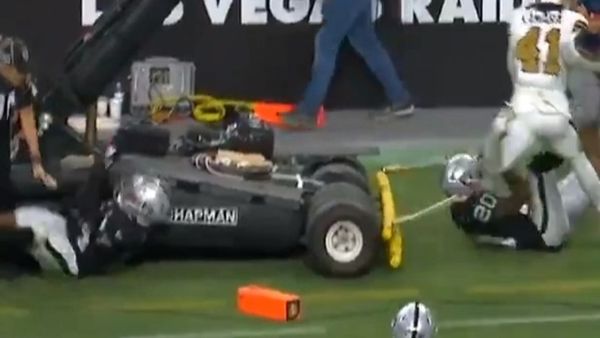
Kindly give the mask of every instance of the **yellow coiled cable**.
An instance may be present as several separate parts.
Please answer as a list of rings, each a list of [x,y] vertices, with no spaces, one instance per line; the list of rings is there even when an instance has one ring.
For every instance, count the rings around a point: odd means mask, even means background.
[[[178,103],[185,101],[189,102],[192,106],[190,115],[197,121],[208,123],[220,122],[225,116],[227,112],[227,107],[232,107],[239,110],[252,111],[252,103],[244,101],[219,99],[206,95],[191,95],[193,96],[171,97],[166,98],[162,97],[156,100],[151,104],[150,115],[153,121],[159,123],[164,123],[170,119],[175,111]]]

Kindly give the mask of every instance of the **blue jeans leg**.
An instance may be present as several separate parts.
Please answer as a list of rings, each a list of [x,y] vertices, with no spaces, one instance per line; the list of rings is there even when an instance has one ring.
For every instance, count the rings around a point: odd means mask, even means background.
[[[303,96],[303,100],[299,103],[297,108],[298,112],[312,116],[315,116],[326,97],[331,79],[334,75],[338,53],[341,43],[348,33],[357,17],[360,13],[360,7],[356,5],[365,1],[363,0],[327,0],[324,5],[323,10],[324,23],[317,35],[315,41],[315,49],[311,80],[306,89]]]
[[[352,46],[365,61],[370,70],[376,77],[382,85],[389,100],[393,104],[403,103],[410,98],[410,94],[401,80],[388,53],[377,36],[374,23],[372,21],[372,8],[369,6],[362,10],[349,32],[348,37]]]

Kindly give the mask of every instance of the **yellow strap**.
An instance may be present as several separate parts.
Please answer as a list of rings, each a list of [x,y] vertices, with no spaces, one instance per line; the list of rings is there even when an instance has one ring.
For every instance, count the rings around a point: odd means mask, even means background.
[[[389,266],[394,269],[401,267],[403,260],[403,240],[401,228],[399,224],[395,224],[396,214],[396,207],[389,178],[385,170],[380,170],[376,175],[376,179],[379,187],[382,211],[382,237],[387,246],[388,258]]]

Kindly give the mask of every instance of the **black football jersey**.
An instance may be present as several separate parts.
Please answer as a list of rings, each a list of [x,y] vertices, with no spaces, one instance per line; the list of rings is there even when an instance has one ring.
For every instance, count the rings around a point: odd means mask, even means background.
[[[0,77],[0,166],[10,167],[11,153],[15,144],[18,144],[17,136],[18,130],[18,111],[23,108],[33,104],[33,94],[32,89],[29,85],[27,88],[15,88],[9,84],[6,80]]]
[[[455,224],[467,234],[475,236],[485,236],[502,239],[512,239],[516,244],[516,249],[549,250],[554,251],[560,248],[550,248],[546,246],[541,234],[538,230],[534,222],[526,215],[518,213],[508,215],[498,212],[502,200],[489,192],[485,192],[480,194],[475,194],[463,202],[454,203],[450,208],[452,218]]]
[[[74,246],[78,256],[78,263],[81,277],[106,273],[114,265],[126,261],[131,257],[137,255],[144,245],[148,229],[139,225],[136,221],[122,211],[112,199],[112,192],[107,171],[102,162],[98,161],[91,171],[87,181],[76,195],[76,199],[65,202],[66,208],[64,212],[68,219],[69,237]]]

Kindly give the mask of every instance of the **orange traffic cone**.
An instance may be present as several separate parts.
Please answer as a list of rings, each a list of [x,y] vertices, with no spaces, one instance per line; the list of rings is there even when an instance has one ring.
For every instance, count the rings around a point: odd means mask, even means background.
[[[283,119],[283,115],[292,112],[296,106],[293,104],[280,103],[262,102],[256,102],[254,105],[254,110],[256,114],[259,118],[267,123],[278,127],[285,128],[287,127]],[[324,107],[321,107],[317,115],[317,127],[320,128],[324,127],[326,123],[326,113]]]
[[[296,295],[287,293],[277,290],[257,285],[249,285],[238,288],[237,295],[237,304],[239,312],[249,315],[277,321],[292,321],[300,318],[301,310],[300,297]]]

